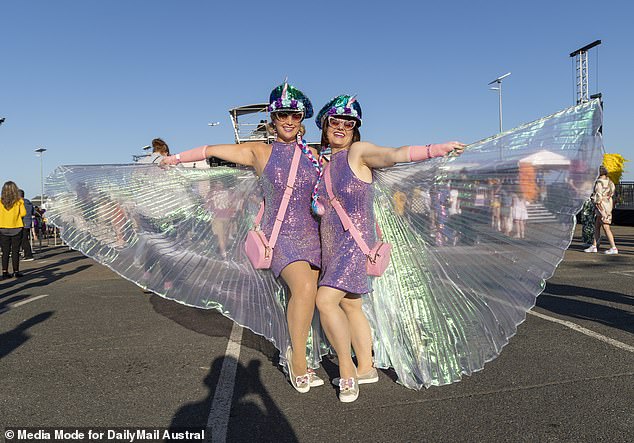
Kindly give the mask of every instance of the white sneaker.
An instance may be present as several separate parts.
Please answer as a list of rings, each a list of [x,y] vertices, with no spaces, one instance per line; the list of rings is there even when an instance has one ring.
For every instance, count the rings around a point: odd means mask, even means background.
[[[320,386],[324,385],[324,380],[319,377],[316,373],[314,369],[308,367],[309,384],[311,388]]]
[[[618,250],[615,246],[614,248],[611,248],[605,251],[604,254],[609,255],[614,255],[618,254]]]
[[[597,253],[597,247],[595,246],[591,246],[585,249],[584,248],[584,252],[589,253]]]
[[[346,379],[340,379],[339,384],[339,397],[340,401],[345,403],[354,402],[358,398],[359,394],[359,389],[357,381],[355,378],[350,378]]]
[[[363,384],[375,383],[379,380],[377,368],[372,368],[367,374],[358,375],[357,381],[358,385]],[[339,382],[340,378],[339,377],[332,379],[332,384],[335,386],[339,386]]]
[[[293,371],[292,366],[292,348],[289,346],[287,349],[285,357],[286,357],[286,372],[292,385],[298,392],[303,393],[307,393],[310,388],[310,378],[308,373],[300,376],[296,376]]]

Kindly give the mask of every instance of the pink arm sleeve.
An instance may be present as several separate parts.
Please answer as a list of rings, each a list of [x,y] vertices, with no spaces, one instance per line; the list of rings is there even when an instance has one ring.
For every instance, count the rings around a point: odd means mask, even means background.
[[[181,163],[186,163],[199,161],[207,159],[206,152],[207,144],[175,155],[168,156],[164,159],[163,164],[175,165]]]

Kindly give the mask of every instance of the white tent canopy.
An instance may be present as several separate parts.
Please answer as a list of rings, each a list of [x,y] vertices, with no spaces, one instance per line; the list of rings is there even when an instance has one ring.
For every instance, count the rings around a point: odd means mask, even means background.
[[[566,166],[570,165],[570,160],[564,156],[547,150],[541,150],[524,158],[519,160],[518,164],[519,163],[529,164],[533,166]]]

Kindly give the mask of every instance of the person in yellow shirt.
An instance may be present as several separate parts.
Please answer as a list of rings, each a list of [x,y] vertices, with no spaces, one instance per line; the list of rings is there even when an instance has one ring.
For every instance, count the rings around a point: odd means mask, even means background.
[[[11,181],[6,181],[2,188],[0,200],[0,246],[2,253],[2,280],[9,279],[12,275],[8,273],[9,257],[11,256],[12,260],[13,274],[17,279],[23,275],[19,272],[19,253],[22,236],[23,226],[23,222],[22,218],[26,215],[26,211],[23,199],[20,197],[19,190],[16,184]]]

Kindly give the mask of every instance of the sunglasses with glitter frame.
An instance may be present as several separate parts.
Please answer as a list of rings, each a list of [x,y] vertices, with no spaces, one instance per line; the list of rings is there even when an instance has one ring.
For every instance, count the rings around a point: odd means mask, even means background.
[[[331,116],[329,116],[327,120],[328,120],[328,125],[334,129],[338,129],[353,130],[357,124],[357,120],[350,120],[342,119]]]
[[[272,118],[278,121],[282,122],[287,120],[290,115],[292,120],[292,121],[299,122],[303,120],[304,114],[303,112],[299,111],[300,112],[292,111],[278,111],[280,112],[275,112],[272,114]]]

